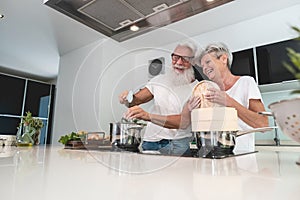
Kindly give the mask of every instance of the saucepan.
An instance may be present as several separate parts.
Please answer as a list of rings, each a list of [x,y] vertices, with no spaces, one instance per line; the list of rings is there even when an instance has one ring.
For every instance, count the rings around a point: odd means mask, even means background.
[[[277,127],[265,127],[263,128],[258,128],[245,131],[208,131],[194,132],[196,140],[198,151],[198,156],[201,157],[216,158],[220,158],[225,157],[233,153],[234,148],[236,143],[236,138],[244,135],[256,132],[261,132],[270,131]]]
[[[146,124],[127,120],[122,118],[121,122],[110,123],[110,136],[112,144],[113,149],[127,150],[126,151],[138,152],[139,150],[138,148],[141,142],[141,132],[144,127]]]

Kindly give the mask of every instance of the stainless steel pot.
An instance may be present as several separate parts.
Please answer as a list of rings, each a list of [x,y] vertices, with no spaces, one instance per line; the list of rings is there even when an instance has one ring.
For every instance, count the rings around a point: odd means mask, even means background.
[[[195,132],[195,136],[198,150],[198,156],[200,157],[217,158],[221,158],[226,156],[232,154],[236,143],[236,138],[241,136],[255,132],[260,132],[269,131],[277,127],[266,127],[262,128],[258,128],[246,131],[211,131]]]
[[[139,150],[138,148],[141,142],[141,132],[145,125],[145,124],[136,123],[132,122],[128,122],[122,121],[123,122],[110,123],[110,136],[112,144],[113,149],[127,150],[126,151],[138,152]]]

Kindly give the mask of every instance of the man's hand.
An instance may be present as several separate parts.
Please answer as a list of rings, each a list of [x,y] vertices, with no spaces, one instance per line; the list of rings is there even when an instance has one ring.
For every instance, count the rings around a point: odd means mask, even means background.
[[[134,106],[130,108],[129,108],[125,114],[124,118],[125,117],[127,119],[138,119],[148,121],[150,121],[150,114],[138,106]]]
[[[197,96],[193,96],[188,100],[188,104],[187,107],[188,105],[188,110],[191,112],[193,109],[198,108],[200,107],[201,101],[201,97]]]
[[[129,93],[129,91],[127,90],[123,91],[119,96],[119,102],[122,104],[128,105],[129,103],[127,99],[127,97]]]

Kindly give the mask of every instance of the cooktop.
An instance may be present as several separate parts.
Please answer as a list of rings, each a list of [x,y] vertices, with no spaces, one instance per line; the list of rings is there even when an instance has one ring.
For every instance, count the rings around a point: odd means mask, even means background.
[[[242,151],[227,153],[219,153],[215,154],[211,153],[205,154],[201,154],[200,150],[199,152],[198,152],[191,156],[194,157],[205,158],[216,159],[220,159],[230,157],[245,155],[255,153],[259,152],[257,151]]]
[[[222,159],[224,158],[238,156],[250,154],[258,152],[259,151],[212,151],[206,152],[196,149],[191,149],[191,151],[187,153],[180,155],[162,154],[158,151],[143,151],[141,152],[129,149],[118,148],[110,146],[99,146],[97,147],[87,147],[84,149],[89,150],[109,151],[112,152],[130,152],[147,155],[169,156],[177,156],[195,158],[201,158],[218,159]]]

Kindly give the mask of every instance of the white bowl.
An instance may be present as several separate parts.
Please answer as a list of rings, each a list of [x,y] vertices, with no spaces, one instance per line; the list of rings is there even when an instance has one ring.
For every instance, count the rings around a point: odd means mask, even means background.
[[[4,139],[4,145],[7,146],[12,146],[16,144],[16,136],[14,135],[0,135],[0,138]]]
[[[272,103],[268,106],[271,110],[273,114],[275,120],[278,125],[285,135],[286,135],[296,142],[300,143],[300,98],[292,98],[294,99],[284,100]]]

